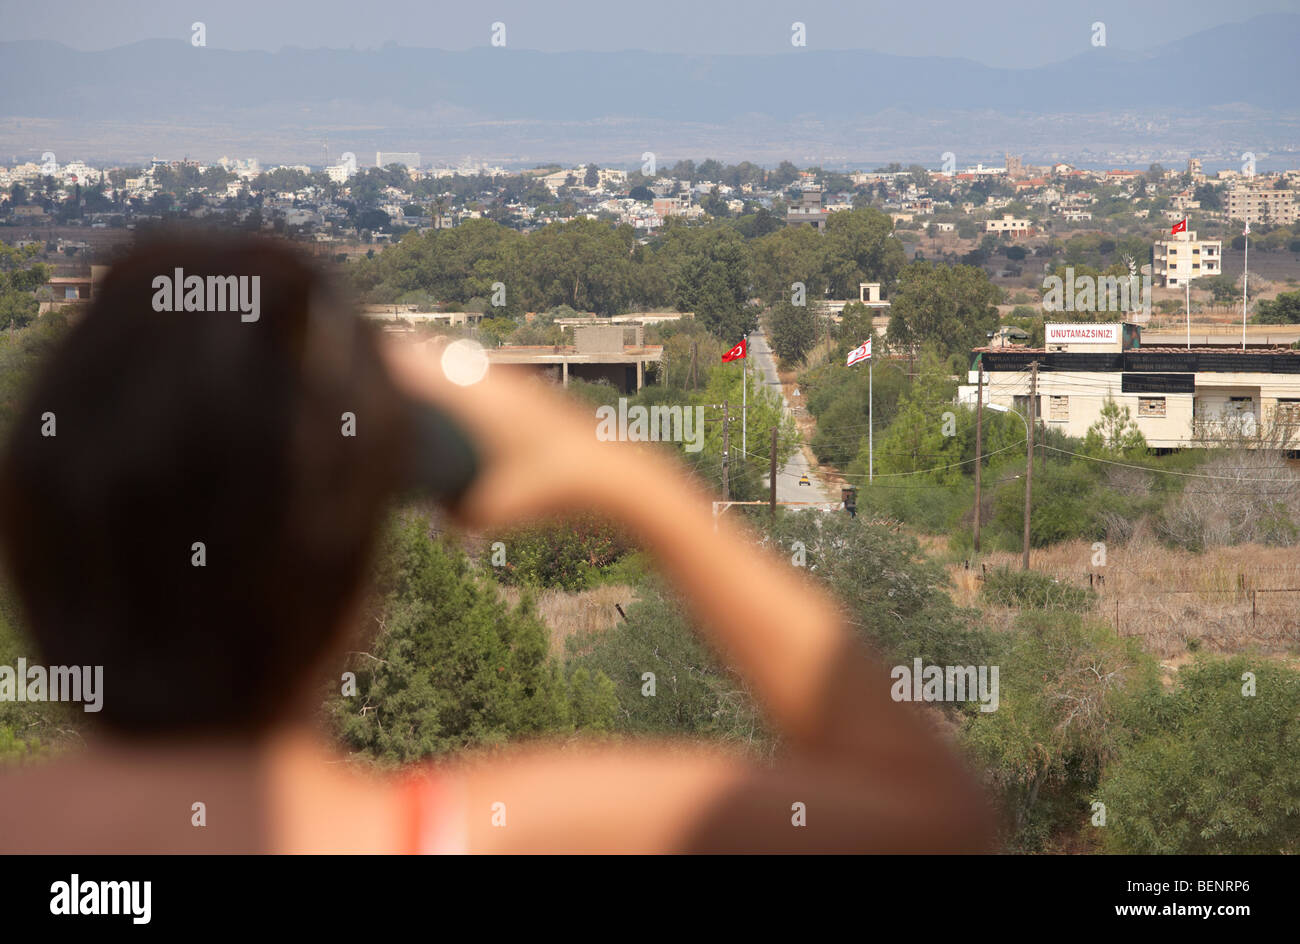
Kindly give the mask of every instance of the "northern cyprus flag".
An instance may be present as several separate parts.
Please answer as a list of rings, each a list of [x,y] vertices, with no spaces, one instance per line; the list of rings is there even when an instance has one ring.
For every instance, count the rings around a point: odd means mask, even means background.
[[[851,366],[860,361],[871,358],[871,351],[872,341],[869,339],[861,345],[849,352],[847,359],[846,366]]]

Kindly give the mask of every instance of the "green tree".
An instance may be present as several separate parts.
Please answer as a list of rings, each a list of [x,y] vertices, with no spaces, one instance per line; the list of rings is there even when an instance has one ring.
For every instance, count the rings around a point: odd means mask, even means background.
[[[817,515],[798,512],[779,514],[766,530],[771,549],[796,563],[800,557],[811,578],[821,581],[843,606],[847,619],[859,635],[892,663],[911,665],[913,658],[921,658],[927,663],[950,665],[980,664],[988,657],[990,641],[972,611],[957,608],[948,593],[949,578],[943,568],[925,556],[913,537],[893,531],[887,524],[845,514]]]
[[[742,500],[766,499],[769,493],[761,484],[770,467],[771,431],[774,426],[778,430],[777,464],[788,460],[798,447],[798,432],[792,417],[785,411],[780,396],[769,388],[751,367],[746,371],[744,360],[715,365],[710,373],[707,387],[697,398],[697,402],[710,405],[728,404],[731,418],[729,474],[732,498]],[[715,485],[719,484],[723,453],[723,424],[719,422],[706,423],[703,447],[700,452],[683,454],[697,471]],[[707,419],[721,419],[722,411],[714,406],[705,406]],[[742,404],[747,399],[747,411],[742,421]],[[748,456],[741,451],[746,439],[748,447]],[[742,422],[747,432],[742,436]]]
[[[748,248],[740,234],[728,226],[692,227],[674,224],[669,226],[657,255],[666,267],[676,308],[681,311],[693,311],[696,319],[708,332],[733,345],[753,330],[757,322],[756,311],[749,304],[750,264]]]
[[[1084,439],[1083,448],[1088,455],[1099,457],[1120,458],[1131,460],[1145,457],[1147,449],[1145,438],[1131,416],[1129,408],[1119,406],[1112,396],[1108,395],[1102,406],[1098,420],[1091,425]]]
[[[773,348],[784,365],[798,365],[817,341],[819,315],[805,306],[796,306],[784,299],[774,307],[771,313],[771,336]]]
[[[905,262],[905,253],[899,240],[891,238],[894,223],[887,214],[871,206],[831,214],[826,224],[824,253],[826,281],[833,298],[849,299],[857,297],[859,284],[866,281],[891,285]]]
[[[591,673],[567,676],[548,650],[548,633],[527,602],[512,609],[501,600],[493,582],[474,575],[462,551],[430,538],[428,521],[413,513],[390,529],[375,572],[378,596],[369,618],[380,631],[364,651],[355,654],[346,667],[356,675],[356,694],[336,690],[324,706],[343,744],[380,762],[407,762],[475,746],[499,744],[515,738],[574,730],[576,724],[601,730],[613,722],[614,698],[608,679]]]
[[[878,474],[900,476],[900,484],[914,484],[923,477],[910,474],[929,469],[939,469],[924,475],[925,482],[936,484],[953,484],[961,479],[964,438],[958,434],[958,413],[966,413],[953,405],[955,387],[940,360],[931,350],[921,360],[918,377],[900,400],[897,413],[882,436],[877,434],[875,446],[875,465]],[[865,462],[865,450],[858,457]]]
[[[985,343],[988,333],[999,325],[997,307],[1001,293],[982,268],[964,265],[953,266],[914,261],[902,271],[892,302],[888,335],[889,341],[903,346],[934,345],[946,355],[954,353],[968,354],[972,349]]]
[[[47,264],[30,262],[36,251],[34,247],[19,249],[0,242],[0,327],[20,328],[30,324],[37,316],[40,307],[35,294],[36,289],[48,282],[52,272]]]
[[[611,680],[618,707],[615,725],[617,731],[643,735],[670,735],[704,737],[727,743],[758,755],[770,754],[776,745],[752,696],[695,634],[682,601],[655,582],[639,587],[639,600],[628,609],[626,620],[607,630],[575,634],[566,641],[569,669],[575,676],[582,671],[596,678]],[[654,697],[647,697],[648,674],[653,673]]]
[[[1139,698],[1160,688],[1154,663],[1132,639],[1116,639],[1113,627],[1061,611],[1027,611],[1018,618],[1015,632],[996,636],[997,650],[989,659],[999,666],[999,705],[995,712],[970,711],[962,738],[986,772],[986,776],[1000,796],[1012,828],[1011,847],[1023,851],[1043,851],[1060,833],[1073,834],[1090,818],[1089,796],[1107,765],[1119,754],[1140,711]],[[1123,813],[1107,804],[1107,830]]]
[[[753,280],[757,294],[769,305],[791,301],[795,283],[803,283],[805,299],[814,300],[823,296],[826,284],[823,272],[825,266],[824,249],[827,241],[810,226],[788,226],[757,239],[751,245],[753,264]]]
[[[1281,293],[1273,300],[1260,300],[1256,306],[1256,312],[1252,319],[1255,323],[1264,324],[1289,324],[1300,323],[1300,292]]]
[[[1222,304],[1232,301],[1240,296],[1235,277],[1225,273],[1201,281],[1201,286],[1209,290],[1215,303]]]
[[[1139,854],[1296,854],[1300,847],[1300,672],[1267,659],[1238,656],[1228,660],[1204,658],[1180,670],[1174,692],[1150,697],[1139,731],[1142,736],[1108,771],[1096,794],[1107,810],[1107,826],[1101,833],[1109,850]]]

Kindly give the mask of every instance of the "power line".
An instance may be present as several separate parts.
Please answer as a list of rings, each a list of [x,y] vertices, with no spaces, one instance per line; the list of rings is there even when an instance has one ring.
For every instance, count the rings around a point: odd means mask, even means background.
[[[1194,478],[1199,478],[1238,483],[1249,483],[1253,482],[1264,483],[1290,481],[1300,482],[1300,479],[1285,479],[1281,478],[1261,479],[1249,479],[1232,476],[1220,476],[1164,469],[1156,469],[1134,464],[1105,459],[1054,447],[1043,443],[1041,448],[1090,461],[1136,469],[1140,471]]]

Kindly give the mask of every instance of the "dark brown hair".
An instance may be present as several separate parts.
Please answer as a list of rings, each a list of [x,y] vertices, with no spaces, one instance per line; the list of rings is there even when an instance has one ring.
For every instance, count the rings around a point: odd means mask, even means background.
[[[349,602],[358,594],[385,507],[403,480],[410,415],[388,378],[373,331],[334,294],[323,275],[286,245],[263,239],[187,232],[151,237],[113,265],[88,310],[44,366],[15,422],[0,468],[0,540],[31,632],[49,665],[104,665],[102,723],[127,734],[260,730],[278,719],[335,632]],[[157,311],[155,278],[258,276],[261,310],[255,321],[238,311]],[[345,435],[345,413],[353,416],[355,435]],[[198,542],[206,561],[196,567]]]

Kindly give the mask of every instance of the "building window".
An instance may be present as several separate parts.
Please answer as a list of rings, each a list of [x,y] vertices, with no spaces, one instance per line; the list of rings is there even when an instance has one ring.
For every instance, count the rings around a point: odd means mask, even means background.
[[[1027,395],[1013,395],[1013,409],[1027,420],[1031,418],[1031,397]],[[1042,420],[1041,405],[1041,394],[1038,398],[1032,398],[1039,402],[1035,404],[1034,415],[1038,420]]]
[[[1164,417],[1166,414],[1166,398],[1162,397],[1141,397],[1138,402],[1138,416],[1153,416]]]
[[[1300,426],[1300,399],[1279,399],[1277,405],[1276,420],[1279,425],[1294,426]]]
[[[1056,422],[1064,422],[1069,420],[1069,400],[1068,396],[1051,396],[1049,399],[1049,420]]]

